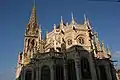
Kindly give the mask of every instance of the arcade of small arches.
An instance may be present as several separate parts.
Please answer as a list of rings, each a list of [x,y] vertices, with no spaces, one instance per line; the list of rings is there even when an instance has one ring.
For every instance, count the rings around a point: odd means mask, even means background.
[[[79,44],[84,44],[84,40],[83,37],[78,37],[77,42]],[[68,39],[67,42],[68,45],[72,45],[72,39]]]
[[[77,73],[76,73],[77,71],[76,66],[76,62],[72,59],[68,59],[66,63],[68,64],[64,65],[56,64],[53,69],[54,69],[54,80],[67,80],[65,79],[70,80],[77,80]],[[80,62],[80,67],[81,65],[80,70],[79,72],[81,73],[81,75],[83,80],[86,79],[92,80],[91,69],[89,61],[86,57],[82,57],[79,62]],[[50,67],[48,66],[50,65],[44,65],[40,70],[40,74],[38,75],[42,76],[37,80],[49,80],[53,79],[50,77],[52,77],[51,75],[53,74]],[[32,70],[27,70],[25,73],[25,80],[33,80],[37,79],[34,77],[36,76],[34,71]],[[104,69],[104,74],[103,72],[101,73],[103,76],[106,75],[104,66],[100,69]],[[107,78],[106,78],[102,80],[107,80]]]

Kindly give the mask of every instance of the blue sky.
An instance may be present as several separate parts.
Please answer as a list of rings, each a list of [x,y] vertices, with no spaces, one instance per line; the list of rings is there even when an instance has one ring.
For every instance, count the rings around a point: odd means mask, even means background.
[[[66,24],[67,20],[69,23],[71,20],[71,12],[75,13],[74,14],[75,19],[78,23],[82,23],[83,21],[83,15],[86,14],[90,20],[91,23],[93,28],[99,33],[99,36],[101,40],[104,40],[105,44],[109,44],[112,50],[113,59],[119,61],[120,53],[120,3],[112,2],[103,2],[105,1],[100,2],[94,1],[90,2],[90,0],[36,0],[37,16],[39,23],[40,24],[41,24],[43,35],[45,32],[45,30],[51,31],[53,24],[57,24],[58,25],[60,21],[60,16],[62,16]],[[23,50],[23,46],[24,32],[26,28],[27,23],[31,12],[33,1],[34,0],[0,0],[0,36],[1,34],[0,41],[0,80],[14,80],[15,78],[15,69],[17,61],[17,56],[18,52]]]

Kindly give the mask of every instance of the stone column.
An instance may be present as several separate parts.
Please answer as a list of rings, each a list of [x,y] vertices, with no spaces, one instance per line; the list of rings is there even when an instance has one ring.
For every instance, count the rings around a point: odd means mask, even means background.
[[[96,71],[97,69],[96,70],[97,65],[96,67],[96,62],[94,62],[93,58],[92,60],[92,55],[89,55],[88,58],[90,68],[90,72],[91,74],[92,80],[97,80],[97,78],[98,80]]]
[[[35,80],[36,76],[35,77],[36,73],[35,70],[37,69],[33,68],[32,73],[32,80]]]
[[[100,80],[100,74],[101,76],[99,66],[96,66],[96,74],[98,80]],[[96,63],[94,64],[96,65]]]
[[[24,70],[21,71],[21,77],[20,75],[21,79],[21,80],[25,80],[24,77]]]
[[[67,67],[67,63],[68,62],[64,61],[64,80],[68,80],[68,74]]]
[[[22,80],[25,80],[25,71],[23,67],[22,76]]]
[[[81,80],[82,78],[80,76],[80,63],[79,59],[77,60],[75,60],[75,67],[77,80]]]
[[[36,69],[36,80],[40,80],[39,77],[39,66],[37,66]]]
[[[41,66],[37,66],[39,67],[38,70],[38,80],[41,80],[41,70],[42,66],[41,68],[42,64]]]
[[[51,80],[55,80],[55,64],[52,63],[50,67],[51,79]]]

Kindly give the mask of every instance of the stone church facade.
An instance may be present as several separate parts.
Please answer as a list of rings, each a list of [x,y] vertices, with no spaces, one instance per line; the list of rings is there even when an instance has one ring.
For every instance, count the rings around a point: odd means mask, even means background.
[[[34,5],[27,27],[24,36],[24,47],[23,52],[18,53],[18,59],[16,71],[16,80],[117,80],[116,78],[116,74],[111,58],[111,53],[109,49],[110,48],[105,48],[104,43],[105,42],[100,42],[97,32],[93,31],[91,27],[90,23],[87,17],[84,14],[84,21],[82,24],[78,24],[75,20],[73,14],[72,15],[72,19],[70,23],[69,24],[67,23],[65,24],[61,16],[60,24],[57,27],[54,23],[54,29],[50,32],[46,32],[46,34],[45,39],[42,39],[42,36],[40,27],[36,18],[36,9]]]

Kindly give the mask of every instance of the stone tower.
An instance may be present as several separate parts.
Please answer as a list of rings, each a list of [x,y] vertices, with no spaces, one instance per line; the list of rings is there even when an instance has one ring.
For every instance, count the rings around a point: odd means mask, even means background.
[[[42,53],[43,49],[42,50],[43,46],[41,32],[41,28],[40,30],[36,15],[36,12],[35,3],[32,9],[32,12],[28,23],[27,26],[24,37],[24,42],[23,57],[23,63],[26,63],[30,61],[28,60],[34,56],[32,55],[38,52],[36,51],[41,51]]]

